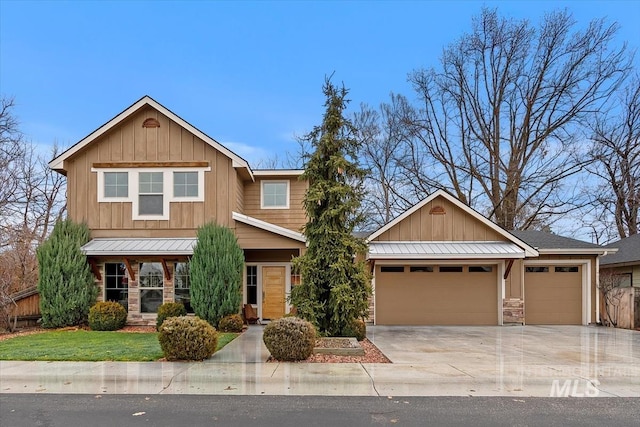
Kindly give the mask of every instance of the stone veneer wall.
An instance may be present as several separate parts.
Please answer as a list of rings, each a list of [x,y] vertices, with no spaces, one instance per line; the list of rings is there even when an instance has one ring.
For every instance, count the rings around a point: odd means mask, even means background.
[[[513,323],[524,324],[524,301],[519,298],[509,298],[503,300],[503,324]]]

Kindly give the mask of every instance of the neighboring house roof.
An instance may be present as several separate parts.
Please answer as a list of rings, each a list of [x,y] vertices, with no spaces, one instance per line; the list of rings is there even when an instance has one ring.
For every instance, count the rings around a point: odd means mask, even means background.
[[[450,241],[408,242],[369,242],[369,259],[512,259],[525,257],[525,250],[515,244],[501,241],[488,241],[484,242],[472,241],[460,241],[454,242]]]
[[[532,230],[513,230],[511,233],[535,248],[542,254],[595,254],[602,254],[608,251],[604,247],[591,243],[557,235],[547,232]]]
[[[64,172],[64,161],[116,126],[132,114],[144,106],[148,105],[155,109],[193,134],[211,146],[231,159],[234,168],[241,168],[246,169],[250,177],[253,178],[253,172],[245,160],[204,133],[150,97],[144,96],[122,112],[55,158],[49,162],[49,166],[53,169],[59,172]]]
[[[640,233],[632,236],[625,238],[607,245],[604,247],[609,249],[616,248],[618,249],[617,253],[610,253],[603,257],[600,262],[601,265],[624,264],[640,264]]]
[[[273,233],[295,240],[302,242],[306,242],[306,239],[303,234],[291,230],[265,221],[242,214],[236,212],[232,212],[232,218],[236,221],[238,221],[248,225],[262,229],[269,232]]]
[[[153,255],[157,256],[168,255],[193,255],[193,248],[197,242],[197,238],[95,238],[81,247],[82,252],[89,256],[134,255]]]
[[[528,244],[491,221],[473,209],[445,191],[438,190],[409,209],[402,214],[373,233],[366,239],[370,244],[374,239],[401,222],[430,202],[438,197],[443,197],[459,208],[519,247],[524,251],[526,256],[538,256],[538,251]]]

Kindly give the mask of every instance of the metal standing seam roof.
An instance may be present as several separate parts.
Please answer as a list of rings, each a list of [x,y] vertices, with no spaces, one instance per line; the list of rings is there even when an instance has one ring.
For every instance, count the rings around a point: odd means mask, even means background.
[[[498,241],[461,241],[457,242],[443,241],[399,242],[376,242],[369,242],[369,259],[498,259],[525,258],[525,250],[510,242]]]
[[[87,256],[114,255],[192,255],[197,238],[96,238],[82,246],[81,249]]]

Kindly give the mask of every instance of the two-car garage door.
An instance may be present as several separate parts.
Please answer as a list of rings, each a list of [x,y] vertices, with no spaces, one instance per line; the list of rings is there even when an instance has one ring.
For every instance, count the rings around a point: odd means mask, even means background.
[[[387,325],[498,325],[497,265],[472,266],[464,265],[411,265],[403,266],[376,266],[375,281],[375,324]]]

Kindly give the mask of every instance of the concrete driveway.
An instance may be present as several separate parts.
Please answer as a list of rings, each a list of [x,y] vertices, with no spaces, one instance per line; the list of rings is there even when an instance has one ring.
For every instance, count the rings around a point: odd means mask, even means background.
[[[466,385],[469,395],[518,394],[544,396],[640,396],[640,332],[602,327],[564,326],[447,327],[402,327],[374,326],[367,329],[367,336],[397,367],[410,365],[413,369],[397,369],[397,373],[408,372],[399,389],[389,391],[396,394],[410,394],[415,385],[421,385],[424,394],[424,383],[434,383],[433,392],[441,395],[458,394]],[[374,370],[372,376],[378,385],[383,378]]]

